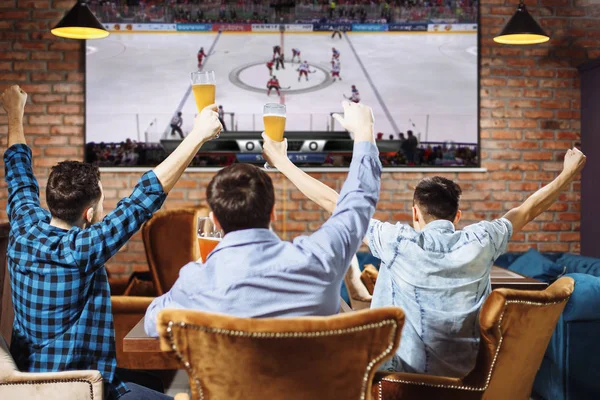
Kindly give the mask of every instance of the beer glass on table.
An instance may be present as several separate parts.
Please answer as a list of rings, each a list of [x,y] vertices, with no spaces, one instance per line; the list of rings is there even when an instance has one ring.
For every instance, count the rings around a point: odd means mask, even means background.
[[[269,138],[275,141],[280,142],[284,140],[284,135],[286,120],[286,106],[278,103],[268,103],[264,105],[263,118],[265,133]],[[267,161],[264,166],[267,169],[271,168]]]
[[[198,231],[197,235],[201,258],[202,262],[206,262],[208,256],[219,243],[223,236],[223,231],[218,229],[209,217],[198,217]]]
[[[215,104],[216,88],[216,80],[214,71],[200,71],[191,73],[191,81],[193,93],[199,113],[206,107],[212,104]],[[218,134],[215,138],[219,138]]]

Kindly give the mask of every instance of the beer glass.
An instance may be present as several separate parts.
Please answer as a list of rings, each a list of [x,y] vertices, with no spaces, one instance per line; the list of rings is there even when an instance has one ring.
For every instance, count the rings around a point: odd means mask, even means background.
[[[216,86],[215,71],[199,71],[191,73],[191,81],[193,94],[196,102],[197,108],[199,113],[206,107],[212,104],[215,104]],[[219,138],[218,134],[215,138]]]
[[[204,263],[208,256],[219,243],[223,236],[223,231],[218,229],[209,217],[198,217],[198,231],[197,235],[201,258]]]
[[[279,142],[283,141],[286,121],[286,106],[278,103],[268,103],[264,105],[263,114],[264,129],[267,136],[273,140]],[[266,162],[264,168],[269,169],[270,165]]]

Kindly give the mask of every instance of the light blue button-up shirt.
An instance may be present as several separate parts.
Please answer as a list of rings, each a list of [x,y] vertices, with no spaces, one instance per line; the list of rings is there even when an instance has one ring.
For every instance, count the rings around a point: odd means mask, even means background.
[[[266,229],[251,229],[231,232],[227,234],[208,257],[205,263],[191,262],[182,268],[178,279],[170,291],[152,302],[146,313],[145,322],[146,333],[151,336],[157,336],[156,322],[158,313],[165,308],[193,309],[242,317],[265,317],[329,315],[338,313],[341,283],[353,256],[357,251],[374,211],[379,196],[381,168],[377,148],[373,143],[357,142],[354,146],[353,158],[335,210],[322,227],[311,235],[298,237],[292,242],[281,241],[273,232]]]
[[[386,363],[382,369],[456,377],[462,377],[471,371],[475,364],[479,343],[479,311],[491,290],[490,273],[494,261],[505,251],[512,232],[512,224],[508,219],[502,218],[491,222],[485,221],[468,226],[462,230],[456,230],[451,222],[446,220],[431,221],[420,233],[408,225],[399,223],[395,225],[372,220],[367,235],[371,252],[382,261],[372,300],[372,308],[394,305],[403,309],[406,317],[399,349],[393,359]]]

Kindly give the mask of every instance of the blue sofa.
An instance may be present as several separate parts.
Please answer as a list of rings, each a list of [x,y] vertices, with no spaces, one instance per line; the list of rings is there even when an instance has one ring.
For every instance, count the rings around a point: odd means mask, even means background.
[[[495,264],[550,283],[561,275],[570,276],[575,280],[575,289],[559,320],[544,357],[533,386],[533,397],[547,400],[577,400],[600,399],[600,259],[579,256],[571,254],[549,253],[542,254],[532,249],[525,253],[507,253],[499,258]]]

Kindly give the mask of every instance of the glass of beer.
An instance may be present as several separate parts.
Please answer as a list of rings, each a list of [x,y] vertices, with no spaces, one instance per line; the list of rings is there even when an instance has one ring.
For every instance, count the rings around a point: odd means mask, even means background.
[[[219,243],[223,236],[223,231],[218,229],[209,217],[198,217],[198,233],[197,235],[201,258],[204,263],[208,256]]]
[[[197,108],[199,113],[206,107],[212,104],[215,104],[216,86],[215,71],[199,71],[191,73],[191,82],[193,94],[196,102]],[[218,138],[219,134],[215,137]]]
[[[286,106],[278,103],[268,103],[264,105],[263,116],[264,127],[266,135],[273,140],[279,142],[283,141],[286,121]],[[269,169],[270,165],[266,162],[264,168]]]

